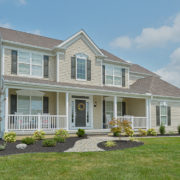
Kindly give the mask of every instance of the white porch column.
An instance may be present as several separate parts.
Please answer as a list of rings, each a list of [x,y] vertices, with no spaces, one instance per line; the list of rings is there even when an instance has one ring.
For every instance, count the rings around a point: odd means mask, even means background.
[[[59,92],[57,92],[56,95],[56,115],[59,115]]]
[[[59,53],[57,53],[56,56],[56,66],[57,64],[56,69],[56,77],[57,75],[56,79],[58,83],[59,81]]]
[[[114,96],[114,104],[113,108],[114,106],[113,111],[114,109],[113,115],[116,120],[117,118],[117,96]]]
[[[8,132],[8,96],[9,90],[7,87],[5,90],[5,132]]]
[[[70,93],[66,92],[66,112],[67,126],[67,130],[69,130],[69,94]]]
[[[146,129],[150,129],[151,127],[151,114],[150,116],[151,112],[150,114],[151,108],[151,99],[147,98],[146,101],[146,119],[147,117],[146,122]]]

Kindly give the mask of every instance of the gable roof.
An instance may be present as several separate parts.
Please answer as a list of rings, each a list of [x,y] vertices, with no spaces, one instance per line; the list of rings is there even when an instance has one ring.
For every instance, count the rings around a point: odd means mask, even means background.
[[[178,88],[163,80],[158,77],[154,76],[151,76],[137,80],[134,84],[132,84],[130,88],[134,90],[134,91],[138,91],[140,93],[144,93],[142,94],[149,93],[153,95],[162,96],[179,97],[180,97],[180,88]]]
[[[31,45],[40,47],[52,49],[53,47],[58,45],[64,41],[60,40],[59,40],[42,36],[29,33],[18,31],[6,28],[0,27],[0,34],[3,40],[15,42]]]
[[[141,66],[137,64],[131,64],[130,69],[131,72],[135,72],[136,74],[136,72],[142,74],[147,74],[153,76],[158,76],[158,77],[160,76],[156,74]]]
[[[3,40],[11,42],[20,43],[44,48],[53,49],[54,47],[59,45],[63,43],[64,41],[56,39],[46,37],[29,33],[19,31],[6,28],[0,27],[0,36],[1,36]],[[107,59],[123,63],[131,65],[130,67],[130,71],[139,73],[143,74],[143,73],[155,76],[159,76],[154,73],[136,64],[132,64],[132,65],[126,61],[114,55],[106,50],[102,49],[99,50],[102,52],[106,57],[107,55]]]

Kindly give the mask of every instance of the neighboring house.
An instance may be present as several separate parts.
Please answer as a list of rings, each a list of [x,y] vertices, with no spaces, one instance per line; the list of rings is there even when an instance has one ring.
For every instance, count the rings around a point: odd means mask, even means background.
[[[147,129],[152,128],[158,129],[162,122],[166,127],[167,131],[176,131],[178,125],[180,125],[180,89],[160,79],[158,75],[138,65],[129,63],[117,57],[103,49],[99,49],[83,30],[64,41],[4,28],[0,28],[1,40],[0,38],[1,60],[1,99],[1,136],[5,132],[14,131],[20,134],[31,133],[36,130],[42,129],[48,133],[52,133],[55,129],[64,128],[72,132],[79,128],[83,128],[90,132],[109,132],[109,121],[113,118],[126,119],[131,120],[134,129],[143,128]]]

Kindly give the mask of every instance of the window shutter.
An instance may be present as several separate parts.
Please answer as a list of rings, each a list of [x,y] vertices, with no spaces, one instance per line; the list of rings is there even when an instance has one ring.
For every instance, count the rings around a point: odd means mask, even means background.
[[[91,60],[88,59],[87,62],[87,80],[90,81],[91,81]]]
[[[160,126],[160,106],[156,106],[156,125],[159,126]]]
[[[11,114],[15,114],[17,111],[17,95],[11,95]]]
[[[123,67],[122,72],[122,87],[125,87],[126,83],[125,85],[125,69]]]
[[[102,74],[103,84],[105,84],[105,65],[103,65],[102,68]]]
[[[13,74],[17,74],[17,51],[13,50],[11,52],[11,73]]]
[[[49,76],[49,56],[44,56],[44,78],[48,78]]]
[[[126,115],[126,102],[122,102],[122,116]]]
[[[45,114],[49,113],[49,98],[47,97],[43,97],[43,113]]]
[[[75,79],[76,77],[76,59],[74,55],[72,58],[71,56],[71,79]]]
[[[103,128],[106,128],[106,118],[105,105],[105,100],[103,100]]]
[[[168,112],[168,126],[171,126],[171,107],[168,106],[167,108]]]

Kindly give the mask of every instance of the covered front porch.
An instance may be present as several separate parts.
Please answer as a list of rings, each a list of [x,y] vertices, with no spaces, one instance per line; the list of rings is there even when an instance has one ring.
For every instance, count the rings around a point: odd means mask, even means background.
[[[149,119],[148,115],[149,109],[149,100],[145,98],[136,98],[121,96],[111,95],[105,95],[70,92],[55,92],[34,90],[22,89],[6,88],[5,95],[5,132],[14,131],[18,134],[31,134],[37,130],[42,130],[49,134],[54,133],[55,130],[62,128],[67,130],[73,133],[79,128],[86,129],[86,133],[104,133],[110,131],[109,122],[113,118],[117,118],[121,120],[128,120],[132,122],[132,128],[136,130],[139,128],[148,129],[149,123]]]

